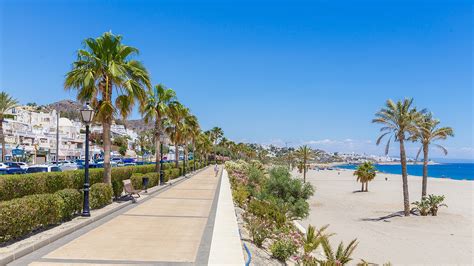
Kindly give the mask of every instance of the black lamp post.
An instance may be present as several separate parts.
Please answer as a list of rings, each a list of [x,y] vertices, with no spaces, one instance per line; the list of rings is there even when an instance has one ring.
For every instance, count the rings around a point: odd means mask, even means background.
[[[163,160],[163,143],[164,139],[163,134],[162,132],[160,135],[160,185],[163,185],[164,183],[164,177]]]
[[[85,170],[84,189],[83,206],[82,217],[90,217],[89,196],[90,181],[89,178],[89,127],[91,122],[93,118],[94,112],[88,103],[80,112],[82,120],[86,127],[85,150]]]

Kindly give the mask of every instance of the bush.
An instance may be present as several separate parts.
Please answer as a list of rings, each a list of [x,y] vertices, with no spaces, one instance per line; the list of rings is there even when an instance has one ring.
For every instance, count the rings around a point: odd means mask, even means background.
[[[248,213],[245,213],[243,219],[244,217],[244,223],[245,221],[244,227],[248,230],[253,242],[257,247],[261,247],[263,246],[263,242],[271,235],[271,223],[268,221],[260,217],[258,217]]]
[[[53,194],[59,197],[60,197],[63,202],[61,210],[61,217],[63,221],[72,219],[74,215],[80,212],[82,207],[82,195],[78,190],[74,189],[65,189],[58,191]]]
[[[283,239],[279,239],[273,243],[270,247],[270,251],[271,251],[273,257],[283,262],[286,262],[292,255],[296,253],[298,248],[296,244],[291,239],[285,238]]]
[[[45,226],[57,224],[62,220],[63,201],[60,196],[53,194],[37,194],[11,200],[0,202],[0,242],[4,242],[18,238]]]
[[[67,188],[82,189],[84,182],[84,170],[75,170],[75,171],[40,173],[16,175],[4,175],[0,176],[0,201],[10,200],[15,198],[19,198],[24,196],[36,194],[52,193]],[[122,180],[129,179],[133,173],[147,173],[154,172],[155,165],[145,165],[141,166],[132,166],[112,168],[112,181],[114,188],[114,195],[117,196],[123,191]],[[101,182],[103,179],[103,169],[97,168],[93,168],[89,170],[90,185]]]
[[[101,208],[111,203],[112,203],[112,201],[113,191],[111,186],[107,184],[103,183],[96,183],[91,186],[90,191],[90,205],[91,209],[96,209]]]
[[[238,185],[235,190],[232,191],[233,200],[235,201],[240,208],[244,208],[245,202],[246,204],[250,195],[245,186],[241,185]]]
[[[287,209],[281,209],[276,205],[271,202],[261,200],[253,199],[249,202],[248,212],[258,217],[260,217],[270,222],[275,224],[278,229],[285,224],[287,220],[285,214]]]

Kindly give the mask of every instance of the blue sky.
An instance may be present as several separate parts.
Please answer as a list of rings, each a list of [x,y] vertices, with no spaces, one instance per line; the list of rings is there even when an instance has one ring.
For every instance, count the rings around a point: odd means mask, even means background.
[[[373,115],[388,98],[399,99],[413,97],[417,106],[429,108],[446,125],[454,127],[457,136],[443,143],[450,151],[449,158],[473,158],[473,123],[472,60],[473,8],[469,1],[324,1],[301,2],[291,1],[77,1],[1,1],[0,6],[0,87],[24,103],[33,101],[42,104],[68,98],[75,99],[75,93],[63,91],[64,77],[84,39],[98,36],[108,30],[124,35],[124,43],[140,49],[139,57],[150,71],[154,84],[161,82],[177,91],[179,99],[198,116],[203,127],[221,126],[229,138],[238,141],[298,145],[305,143],[332,151],[383,154],[383,147],[376,147],[374,142],[378,134],[378,126],[370,123]],[[416,147],[410,144],[409,151],[413,156]],[[140,118],[136,111],[131,118]]]

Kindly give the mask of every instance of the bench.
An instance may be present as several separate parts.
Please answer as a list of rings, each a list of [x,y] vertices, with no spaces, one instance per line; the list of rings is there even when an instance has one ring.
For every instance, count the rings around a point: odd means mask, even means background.
[[[134,189],[130,179],[126,179],[128,180],[123,180],[124,190],[127,196],[129,196],[132,198],[132,202],[135,203],[137,198],[141,197],[140,196],[140,190],[138,190]]]

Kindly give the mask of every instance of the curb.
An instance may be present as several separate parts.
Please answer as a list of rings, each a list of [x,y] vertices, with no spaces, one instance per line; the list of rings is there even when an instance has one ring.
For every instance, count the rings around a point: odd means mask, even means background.
[[[2,257],[0,257],[0,265],[5,265],[33,252],[49,244],[84,227],[104,218],[109,215],[122,209],[130,205],[135,204],[131,201],[127,201],[107,211],[97,215],[88,218],[84,218],[84,221],[77,224],[56,234],[39,241],[40,242],[33,243],[17,249],[13,252],[7,253]],[[190,173],[187,172],[188,176],[181,176],[177,178],[171,180],[166,184],[162,186],[157,186],[157,188],[151,192],[146,193],[147,197],[137,202],[143,201],[149,198],[154,194],[173,185],[189,178],[199,173],[210,166],[207,166]]]

